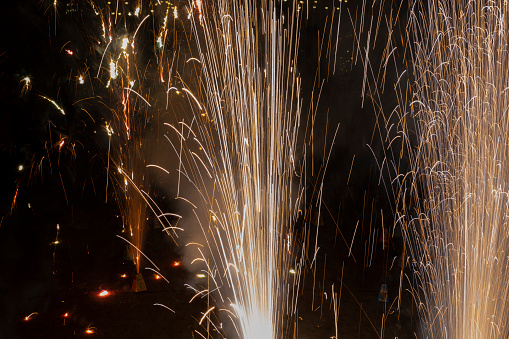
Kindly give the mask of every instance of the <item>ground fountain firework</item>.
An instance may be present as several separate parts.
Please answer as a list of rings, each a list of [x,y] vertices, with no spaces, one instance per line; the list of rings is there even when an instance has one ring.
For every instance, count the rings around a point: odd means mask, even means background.
[[[417,286],[414,292],[422,324],[423,336],[427,338],[506,338],[508,334],[508,308],[509,222],[508,218],[509,200],[509,146],[508,142],[509,58],[508,44],[509,32],[509,4],[505,1],[440,1],[412,2],[408,27],[414,81],[411,87],[413,95],[410,103],[402,101],[402,107],[409,108],[401,116],[405,126],[404,133],[411,144],[409,148],[413,165],[412,179],[406,182],[400,180],[404,194],[415,197],[402,209],[408,220],[403,227],[408,240],[408,253],[415,271]]]
[[[295,221],[300,190],[293,180],[300,168],[297,162],[297,140],[300,124],[299,80],[296,67],[298,32],[297,5],[284,6],[280,3],[270,1],[260,5],[255,1],[219,1],[199,8],[200,14],[193,22],[193,33],[198,46],[197,66],[200,79],[198,88],[188,88],[183,81],[168,90],[169,102],[182,93],[187,99],[193,111],[177,123],[169,125],[168,140],[180,160],[178,168],[182,180],[190,181],[199,193],[201,199],[190,203],[202,234],[199,241],[188,244],[199,254],[192,265],[200,265],[209,282],[193,288],[199,298],[210,297],[214,300],[199,322],[208,330],[214,328],[223,333],[220,322],[227,322],[231,333],[242,338],[278,338],[284,336],[294,313],[300,272],[295,257],[293,225]],[[176,198],[186,198],[184,191]]]

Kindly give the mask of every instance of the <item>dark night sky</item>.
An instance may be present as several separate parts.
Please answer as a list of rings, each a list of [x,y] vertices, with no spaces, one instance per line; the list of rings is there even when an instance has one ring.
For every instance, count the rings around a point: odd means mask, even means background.
[[[104,202],[107,138],[100,130],[106,120],[100,106],[72,105],[80,96],[97,95],[108,101],[112,94],[99,88],[96,80],[94,93],[78,93],[75,76],[86,64],[95,65],[99,62],[92,37],[98,36],[97,27],[86,25],[93,15],[89,9],[79,18],[65,14],[65,2],[61,3],[56,28],[51,3],[35,1],[11,1],[1,6],[0,23],[3,33],[0,38],[0,184],[0,268],[0,338],[56,338],[82,334],[83,329],[91,323],[102,324],[94,315],[93,301],[83,299],[104,285],[127,290],[110,276],[132,268],[122,258],[124,245],[115,236],[121,229],[117,207],[113,201]],[[341,332],[348,338],[377,338],[376,334],[365,316],[369,316],[379,332],[385,305],[376,301],[380,283],[388,283],[392,297],[397,293],[399,270],[394,269],[387,273],[393,257],[400,254],[402,243],[400,232],[396,231],[388,252],[377,249],[370,267],[365,250],[371,229],[379,231],[382,223],[392,225],[391,201],[379,179],[377,164],[383,157],[381,140],[375,126],[376,116],[369,98],[361,99],[363,67],[360,59],[356,61],[354,34],[348,13],[354,17],[358,3],[351,1],[343,4],[337,56],[337,73],[326,76],[328,60],[322,56],[320,79],[325,79],[315,125],[315,159],[309,159],[319,168],[330,148],[335,129],[340,124],[324,181],[323,200],[330,212],[324,213],[324,223],[320,231],[317,279],[325,282],[325,290],[330,291],[332,283],[339,285],[343,263],[345,287],[340,314]],[[150,307],[161,298],[170,298],[169,303],[181,305],[183,314],[194,311],[178,293],[182,293],[182,287],[167,290],[148,280],[150,293],[139,299],[126,292],[117,300],[123,306],[106,305],[100,310],[112,320],[97,328],[108,338],[164,337],[164,331],[172,331],[171,319],[163,308],[141,318],[146,325],[127,320],[136,308]],[[330,21],[330,8],[326,10],[327,2],[320,2],[301,29],[299,68],[303,80],[304,118],[308,115],[309,98],[317,69],[317,36],[322,34],[326,16]],[[304,293],[300,300],[299,315],[305,318],[299,327],[302,338],[328,338],[334,334],[333,313],[329,310],[311,312],[312,275],[306,270]],[[402,315],[397,321],[397,312],[388,318],[386,333],[389,337],[410,338],[415,327],[415,310],[411,309],[410,295],[405,294]],[[166,262],[182,253],[171,244],[150,233],[147,240],[154,246],[150,257]],[[67,308],[80,316],[63,330],[61,321],[51,321]],[[381,28],[372,55],[372,64],[379,64],[386,34]],[[380,100],[389,112],[397,103],[388,85]],[[32,312],[37,312],[42,320],[30,330],[20,319]],[[349,249],[338,233],[338,227],[349,245],[358,221],[359,225],[352,250],[355,260],[348,256]],[[65,245],[57,249],[50,245],[56,237],[56,224],[62,225],[60,236]],[[63,117],[42,95],[57,99],[67,114]],[[26,95],[20,96],[25,75],[32,77],[32,88]],[[184,269],[171,275],[183,285],[189,277]],[[156,193],[163,208],[172,209],[174,205],[166,202],[162,191]],[[169,338],[189,338],[189,331],[170,333]],[[387,67],[387,84],[395,81],[395,69]],[[140,46],[144,54],[150,55],[152,43]],[[67,41],[75,55],[69,56],[62,47]],[[55,146],[63,137],[71,148]],[[12,200],[18,188],[17,201],[11,214]],[[88,8],[86,1],[78,1],[78,8]],[[105,326],[117,327],[115,332],[106,332]],[[86,108],[95,121],[88,118],[81,108]],[[188,326],[191,320],[182,320],[181,328]],[[96,66],[90,69],[90,76],[95,77]],[[68,308],[62,306],[60,299],[64,300]],[[146,327],[138,333],[137,327]]]

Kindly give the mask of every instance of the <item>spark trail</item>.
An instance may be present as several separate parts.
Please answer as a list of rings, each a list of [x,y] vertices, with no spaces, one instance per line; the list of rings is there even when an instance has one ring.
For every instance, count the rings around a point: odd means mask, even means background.
[[[457,1],[435,0],[424,3],[419,1],[412,2],[407,30],[413,65],[412,101],[410,105],[401,98],[401,107],[408,107],[409,111],[402,110],[401,116],[409,147],[413,174],[408,181],[398,178],[397,183],[415,198],[400,210],[408,217],[403,224],[418,285],[414,292],[425,338],[507,338],[509,334],[508,320],[509,210],[509,92],[509,42],[508,1]]]

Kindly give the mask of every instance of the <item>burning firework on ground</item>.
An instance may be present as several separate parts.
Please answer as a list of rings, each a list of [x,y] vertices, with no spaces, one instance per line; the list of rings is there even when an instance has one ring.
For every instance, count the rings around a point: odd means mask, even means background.
[[[508,308],[509,222],[508,218],[509,198],[509,146],[508,142],[509,34],[509,4],[505,1],[437,1],[412,2],[408,27],[414,83],[410,86],[413,94],[411,102],[400,101],[411,111],[402,114],[411,157],[413,174],[411,182],[400,181],[414,198],[403,210],[407,217],[404,227],[409,245],[408,251],[416,273],[417,287],[414,292],[422,325],[423,336],[427,338],[508,338]]]
[[[300,123],[299,81],[296,68],[298,24],[296,6],[290,6],[280,11],[277,4],[270,1],[258,7],[254,1],[236,2],[220,1],[200,10],[200,20],[193,20],[193,33],[198,45],[198,58],[186,61],[196,63],[200,80],[197,88],[190,88],[182,81],[168,89],[168,102],[183,94],[192,108],[192,114],[179,115],[177,123],[168,125],[168,141],[180,160],[177,169],[181,181],[189,181],[199,193],[199,202],[189,201],[202,234],[197,242],[187,244],[199,254],[192,265],[201,265],[201,276],[207,280],[191,287],[196,293],[196,298],[208,298],[210,306],[198,322],[208,332],[211,328],[224,333],[222,322],[230,323],[228,331],[242,338],[274,338],[283,336],[286,331],[284,318],[294,314],[299,275],[289,275],[289,267],[295,267],[293,244],[288,244],[288,236],[292,234],[300,190],[291,181],[299,170],[296,160],[297,136]],[[177,198],[186,199],[186,194],[179,191]]]

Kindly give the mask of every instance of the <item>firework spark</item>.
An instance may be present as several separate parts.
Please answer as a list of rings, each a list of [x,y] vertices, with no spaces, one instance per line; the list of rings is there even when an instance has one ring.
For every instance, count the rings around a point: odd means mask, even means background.
[[[509,145],[507,141],[509,136],[509,49],[509,4],[505,1],[458,1],[435,0],[424,3],[417,0],[412,4],[408,29],[413,67],[413,101],[408,105],[402,99],[402,106],[410,107],[411,111],[402,113],[406,135],[413,146],[408,147],[413,162],[411,182],[398,180],[401,188],[409,187],[415,199],[403,211],[407,217],[404,226],[419,286],[415,293],[425,338],[507,338],[509,334],[508,276],[509,272]],[[417,135],[417,143],[411,139],[410,135]],[[412,121],[404,120],[408,113]]]
[[[290,250],[287,235],[292,234],[297,202],[293,197],[299,195],[293,186],[292,180],[296,171],[295,156],[300,119],[299,92],[299,79],[296,72],[298,21],[295,7],[290,6],[284,15],[276,10],[276,3],[270,1],[260,7],[253,1],[239,2],[220,1],[202,8],[203,14],[193,26],[198,48],[201,82],[196,90],[187,87],[175,88],[186,96],[193,111],[189,125],[181,122],[170,127],[175,137],[169,139],[180,160],[178,172],[198,189],[201,200],[200,208],[193,211],[203,234],[201,245],[193,246],[200,256],[192,262],[204,268],[197,276],[206,281],[206,287],[197,287],[196,292],[205,296],[212,295],[215,302],[201,317],[200,324],[218,329],[217,321],[230,319],[236,335],[242,338],[276,338],[285,335],[284,316],[291,318],[294,312],[301,267]]]

